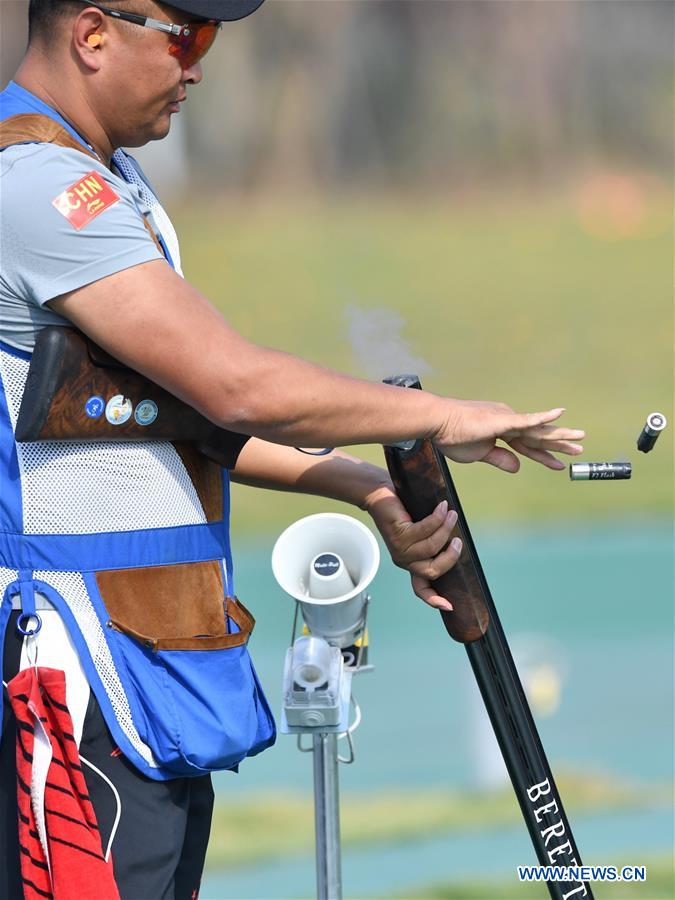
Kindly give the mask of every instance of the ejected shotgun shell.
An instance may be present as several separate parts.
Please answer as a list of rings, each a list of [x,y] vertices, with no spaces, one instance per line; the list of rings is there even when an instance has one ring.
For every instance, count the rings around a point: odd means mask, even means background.
[[[667,426],[667,420],[665,416],[657,411],[649,415],[645,425],[637,441],[637,449],[642,452],[647,453],[653,448],[660,433]]]
[[[570,464],[569,471],[571,480],[575,481],[580,480],[626,480],[631,478],[632,470],[631,462],[591,462],[589,463],[576,463]]]

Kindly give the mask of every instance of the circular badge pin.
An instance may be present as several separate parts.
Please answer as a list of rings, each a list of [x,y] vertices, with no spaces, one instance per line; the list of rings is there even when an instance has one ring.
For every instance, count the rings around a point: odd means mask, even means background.
[[[120,394],[112,397],[108,402],[105,408],[105,413],[107,421],[113,425],[121,425],[128,421],[132,414],[133,410],[133,406],[132,401]]]
[[[147,399],[139,402],[136,407],[134,414],[135,421],[141,426],[146,426],[150,425],[156,420],[158,413],[158,406],[154,401]]]
[[[105,408],[105,402],[103,398],[99,396],[92,396],[87,401],[85,405],[85,412],[88,417],[93,419],[98,418],[102,415]]]

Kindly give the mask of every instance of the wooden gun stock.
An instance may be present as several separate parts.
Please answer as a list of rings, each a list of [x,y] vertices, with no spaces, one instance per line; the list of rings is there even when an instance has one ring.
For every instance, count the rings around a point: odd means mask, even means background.
[[[126,440],[193,441],[202,453],[226,468],[232,468],[248,437],[217,427],[193,408],[148,379],[117,361],[75,329],[50,325],[39,333],[33,353],[16,426],[16,441],[74,440],[95,441]],[[105,414],[105,404],[117,395],[131,400],[134,410],[141,401],[152,401],[157,407],[156,419],[148,424],[140,424],[132,414],[125,422],[110,423]],[[92,418],[87,412],[87,403],[93,398],[102,398],[101,415]]]
[[[450,636],[463,644],[474,641],[485,635],[490,621],[489,594],[478,556],[456,491],[444,458],[429,440],[418,440],[409,448],[385,447],[385,456],[388,468],[398,495],[414,521],[418,521],[431,514],[441,500],[447,500],[449,507],[457,512],[458,519],[452,536],[458,536],[462,539],[463,550],[457,563],[452,569],[433,582],[434,589],[453,604],[453,612],[441,611],[442,620]],[[419,388],[420,384],[416,376],[399,376],[386,381],[401,386]]]

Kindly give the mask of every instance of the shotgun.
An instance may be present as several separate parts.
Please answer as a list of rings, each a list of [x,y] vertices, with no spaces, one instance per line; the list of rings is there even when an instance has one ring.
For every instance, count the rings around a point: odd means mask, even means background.
[[[453,611],[440,611],[444,626],[451,637],[464,645],[497,739],[540,865],[545,866],[581,866],[581,859],[505,636],[445,458],[429,440],[416,440],[385,448],[385,457],[397,494],[415,522],[432,513],[444,498],[459,516],[452,535],[461,537],[463,549],[457,564],[433,583],[434,589],[453,604]],[[548,881],[547,886],[552,900],[568,900],[572,898],[592,898],[590,884],[580,881]],[[402,375],[384,379],[387,383],[411,389],[421,389],[420,380],[414,375]]]
[[[77,330],[68,327],[48,326],[39,333],[32,356],[15,431],[16,441],[71,440],[102,441],[119,440],[192,441],[200,452],[225,468],[233,468],[239,453],[249,438],[216,426],[193,408],[143,376],[119,362]]]

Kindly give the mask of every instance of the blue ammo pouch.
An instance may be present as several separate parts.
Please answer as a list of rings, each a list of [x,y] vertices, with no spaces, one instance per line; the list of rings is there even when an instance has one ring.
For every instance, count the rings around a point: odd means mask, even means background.
[[[140,737],[149,747],[158,766],[170,777],[195,776],[219,769],[232,769],[245,757],[254,755],[275,742],[275,724],[246,648],[255,619],[237,598],[224,596],[221,560],[90,573],[89,587],[96,590],[108,617],[104,624],[107,641],[116,663]]]

